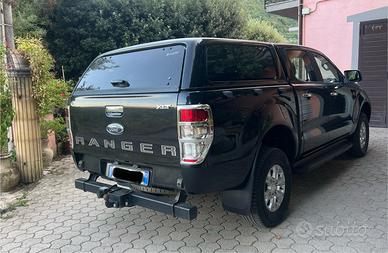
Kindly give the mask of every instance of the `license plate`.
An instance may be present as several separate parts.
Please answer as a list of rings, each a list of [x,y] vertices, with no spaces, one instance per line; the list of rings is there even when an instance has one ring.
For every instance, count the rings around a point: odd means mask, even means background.
[[[106,168],[105,175],[107,177],[113,179],[126,180],[124,179],[116,178],[114,175],[114,170],[116,169],[120,169],[125,170],[131,172],[137,173],[141,173],[142,174],[142,178],[140,182],[140,185],[147,186],[149,185],[150,173],[148,170],[142,168],[138,168],[136,165],[132,166],[128,166],[110,163],[108,163]]]

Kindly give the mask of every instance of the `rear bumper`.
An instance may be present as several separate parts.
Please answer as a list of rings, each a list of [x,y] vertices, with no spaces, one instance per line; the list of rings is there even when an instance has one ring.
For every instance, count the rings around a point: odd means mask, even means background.
[[[117,185],[113,186],[99,182],[96,182],[96,176],[95,178],[91,176],[89,179],[80,178],[75,180],[75,187],[86,192],[96,193],[99,198],[104,198],[107,207],[113,207],[117,208],[135,206],[140,206],[180,218],[191,220],[196,218],[197,214],[197,208],[183,201],[173,199],[163,196],[158,196],[129,190],[117,187]]]
[[[197,165],[193,165],[173,166],[142,163],[136,164],[142,167],[150,168],[150,181],[148,186],[156,188],[171,190],[183,190],[189,194],[202,194],[212,192],[218,192],[227,190],[240,185],[248,175],[249,171],[242,170],[242,168],[251,168],[252,158],[253,157],[249,156],[242,160],[230,161],[226,163],[214,163],[209,164],[206,160],[203,164]],[[83,171],[87,171],[93,174],[96,174],[102,177],[106,176],[106,168],[107,162],[112,162],[112,161],[89,154],[73,153],[73,159],[79,170]]]

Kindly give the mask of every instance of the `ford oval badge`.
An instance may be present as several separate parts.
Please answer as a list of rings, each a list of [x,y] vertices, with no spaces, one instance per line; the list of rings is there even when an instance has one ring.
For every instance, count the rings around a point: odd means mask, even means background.
[[[117,123],[113,123],[109,124],[106,128],[107,132],[113,135],[120,135],[124,132],[124,128],[121,124]]]

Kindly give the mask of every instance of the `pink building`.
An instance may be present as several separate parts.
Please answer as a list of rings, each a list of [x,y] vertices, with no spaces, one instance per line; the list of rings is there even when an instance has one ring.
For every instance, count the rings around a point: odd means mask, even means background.
[[[363,75],[363,81],[361,82],[371,99],[373,110],[371,121],[371,126],[388,127],[388,80],[387,82],[388,74],[387,34],[388,12],[388,0],[269,0],[265,0],[265,7],[267,12],[300,20],[298,21],[301,32],[299,34],[301,43],[309,47],[315,48],[321,51],[334,61],[341,70],[352,69],[359,69]]]

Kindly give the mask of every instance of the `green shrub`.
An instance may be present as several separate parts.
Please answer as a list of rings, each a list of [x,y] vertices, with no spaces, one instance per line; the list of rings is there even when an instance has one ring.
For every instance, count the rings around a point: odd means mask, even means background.
[[[0,154],[8,154],[8,128],[11,126],[14,115],[14,111],[12,107],[12,99],[10,90],[7,81],[7,75],[6,75],[4,58],[5,52],[5,48],[0,44]]]
[[[244,39],[261,41],[266,42],[270,42],[277,43],[284,42],[286,41],[284,37],[277,31],[275,27],[271,25],[272,24],[268,22],[263,20],[252,19],[248,21],[243,33],[243,37]]]
[[[55,118],[52,120],[44,120],[40,122],[41,135],[43,139],[47,134],[55,133],[60,135],[60,137],[58,140],[58,141],[62,141],[67,138],[61,136],[65,131],[66,133],[66,127],[65,122],[63,118]]]

